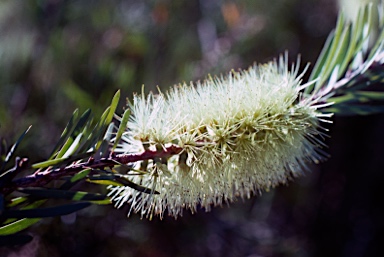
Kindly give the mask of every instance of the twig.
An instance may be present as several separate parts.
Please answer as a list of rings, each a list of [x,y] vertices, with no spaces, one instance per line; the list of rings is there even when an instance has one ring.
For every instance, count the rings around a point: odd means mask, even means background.
[[[142,153],[138,154],[123,154],[115,155],[113,154],[109,157],[96,160],[92,158],[85,162],[79,163],[75,163],[65,167],[53,169],[49,168],[43,171],[40,171],[22,178],[17,179],[0,188],[0,192],[6,195],[18,188],[31,187],[41,187],[56,179],[58,179],[64,176],[71,176],[85,169],[104,169],[107,167],[111,168],[119,164],[126,164],[136,162],[142,160],[146,160],[158,158],[167,158],[173,155],[181,154],[182,149],[180,147],[172,145],[172,146],[156,151],[146,150]]]

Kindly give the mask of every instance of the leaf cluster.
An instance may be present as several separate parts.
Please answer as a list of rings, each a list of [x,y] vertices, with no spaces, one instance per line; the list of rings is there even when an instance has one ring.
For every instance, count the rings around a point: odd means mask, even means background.
[[[335,30],[330,34],[327,40],[310,76],[310,80],[316,80],[313,85],[305,89],[304,94],[313,94],[327,103],[334,103],[329,107],[322,110],[325,112],[330,112],[345,115],[363,115],[375,113],[379,113],[384,111],[384,93],[381,87],[376,88],[374,86],[384,82],[384,74],[383,70],[384,56],[384,23],[383,10],[384,6],[380,6],[378,10],[371,5],[368,5],[360,9],[356,20],[351,23],[347,22],[342,12],[339,16]],[[374,25],[373,12],[378,12],[379,21],[378,28]],[[377,31],[378,35],[374,38]]]
[[[116,126],[113,121],[120,96],[119,90],[113,98],[111,104],[104,112],[97,123],[93,120],[90,110],[85,111],[81,116],[76,109],[47,160],[29,165],[27,158],[14,157],[16,161],[14,167],[9,168],[10,163],[14,156],[17,148],[29,130],[24,131],[17,141],[8,149],[5,140],[1,141],[0,178],[0,239],[2,244],[11,244],[24,243],[30,241],[32,236],[14,234],[29,227],[44,218],[69,214],[87,207],[92,204],[107,204],[111,202],[105,194],[72,190],[74,186],[84,181],[97,184],[124,185],[121,181],[117,182],[112,169],[118,163],[104,163],[96,169],[89,165],[112,154],[124,131],[129,117],[129,110],[126,110],[115,133]],[[23,172],[33,175],[17,178]],[[111,147],[112,136],[115,136],[115,144]]]

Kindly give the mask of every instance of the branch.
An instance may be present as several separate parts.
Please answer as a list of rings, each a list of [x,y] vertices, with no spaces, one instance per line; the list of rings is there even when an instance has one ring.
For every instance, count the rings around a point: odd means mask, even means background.
[[[0,188],[0,192],[6,195],[12,192],[18,188],[33,187],[41,187],[56,179],[58,179],[64,176],[71,176],[85,169],[104,169],[107,167],[111,168],[120,164],[126,164],[144,160],[159,158],[167,158],[174,155],[180,154],[182,150],[180,147],[174,145],[157,151],[147,150],[139,154],[123,154],[115,155],[113,154],[109,157],[96,160],[92,158],[85,162],[72,164],[69,166],[61,168],[44,170],[22,178],[17,179]]]

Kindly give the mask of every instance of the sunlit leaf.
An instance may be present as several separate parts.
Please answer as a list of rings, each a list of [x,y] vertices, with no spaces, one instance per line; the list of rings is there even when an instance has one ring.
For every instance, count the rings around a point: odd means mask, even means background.
[[[111,204],[111,200],[109,198],[104,200],[90,201],[92,204],[103,205],[107,205]]]
[[[74,154],[77,149],[79,146],[80,141],[83,135],[82,133],[79,133],[65,153],[64,152],[63,158],[69,157],[70,155]]]
[[[0,235],[8,235],[16,233],[29,227],[41,220],[40,218],[24,218],[11,223],[4,226],[0,227]]]
[[[83,153],[71,156],[65,158],[61,158],[50,160],[45,161],[38,163],[33,164],[32,167],[32,168],[36,169],[49,167],[51,166],[55,166],[59,164],[64,162],[69,163],[73,161],[78,161],[91,156],[95,153],[93,152],[85,152],[87,153]]]
[[[73,130],[71,134],[68,138],[65,143],[60,150],[57,155],[56,158],[59,158],[57,159],[64,157],[65,154],[72,145],[75,140],[84,128],[87,123],[89,121],[91,114],[91,110],[89,109],[83,113]]]
[[[79,112],[78,109],[76,109],[70,119],[62,133],[59,140],[56,144],[52,151],[50,159],[54,158],[55,154],[57,151],[68,138],[69,135],[73,128],[74,124],[74,122],[77,118]]]
[[[360,10],[358,18],[353,24],[348,24],[342,13],[339,16],[335,30],[329,36],[310,76],[310,80],[317,79],[314,86],[310,86],[305,89],[305,93],[309,93],[314,90],[316,91],[326,84],[336,67],[338,67],[337,79],[344,75],[350,66],[354,58],[360,53],[364,53],[366,50],[370,32],[372,28],[370,23],[372,14],[372,8],[370,6]]]
[[[124,184],[117,182],[114,179],[116,178],[113,176],[106,175],[104,176],[97,176],[88,178],[87,181],[91,183],[103,185],[110,186],[108,185],[115,186],[124,186]]]
[[[120,141],[121,138],[123,134],[127,127],[127,125],[129,118],[130,114],[130,110],[128,109],[126,109],[124,113],[120,122],[120,123],[117,134],[116,135],[114,144],[112,148],[113,151],[117,146]]]
[[[7,205],[8,208],[13,207],[19,204],[23,203],[27,200],[29,199],[26,197],[16,197],[12,199],[11,199]]]
[[[91,169],[88,169],[84,170],[78,173],[72,177],[71,176],[70,182],[72,182],[72,183],[82,179],[84,178],[90,173]]]
[[[100,149],[99,148],[103,142],[103,138],[106,136],[104,134],[110,125],[115,114],[116,109],[120,98],[120,90],[118,90],[115,94],[111,102],[111,104],[105,111],[102,116],[98,125],[98,132],[99,133],[95,134],[99,136],[97,138],[96,149]]]
[[[110,109],[105,121],[103,122],[107,125],[112,122],[113,117],[115,113],[119,102],[120,96],[120,90],[118,90],[115,94],[111,102]]]
[[[62,190],[68,190],[78,182],[82,179],[83,179],[90,173],[92,169],[86,169],[77,173],[71,177],[63,184],[59,187],[61,191]]]

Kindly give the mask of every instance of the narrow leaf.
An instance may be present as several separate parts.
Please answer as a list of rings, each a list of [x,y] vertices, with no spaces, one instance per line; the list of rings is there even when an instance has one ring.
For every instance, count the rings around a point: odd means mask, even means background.
[[[118,105],[120,97],[120,90],[118,90],[115,94],[112,100],[110,107],[109,112],[107,116],[105,121],[104,122],[106,125],[112,122],[112,120]]]
[[[1,227],[0,228],[0,235],[8,235],[16,233],[29,227],[41,220],[40,218],[33,218],[31,219],[27,218],[23,218],[25,219],[18,220],[14,222]]]
[[[58,158],[62,158],[67,151],[71,146],[76,138],[81,132],[89,121],[91,114],[91,110],[89,109],[83,113],[76,125],[70,136],[65,143],[58,153],[56,157]]]
[[[65,215],[78,211],[91,205],[91,203],[87,202],[78,202],[74,203],[63,205],[52,207],[43,208],[39,208],[24,210],[10,210],[4,211],[3,216],[9,218],[38,218],[51,217]]]
[[[127,128],[127,124],[129,119],[130,114],[130,110],[128,109],[126,109],[120,122],[120,123],[117,134],[116,135],[114,144],[112,148],[112,150],[116,149],[117,146],[120,141],[121,138],[124,132]]]
[[[52,151],[50,159],[54,158],[55,154],[62,144],[67,140],[69,135],[73,128],[74,124],[74,120],[76,120],[79,112],[77,108],[73,113],[70,119],[62,133],[59,140],[56,144]]]
[[[93,201],[89,201],[93,204],[102,205],[107,205],[111,204],[111,200],[108,198],[104,200]]]
[[[1,166],[0,171],[3,170],[6,165],[12,157],[18,146],[23,139],[24,137],[28,132],[32,126],[29,126],[22,134],[18,139],[14,145],[12,146],[7,155],[5,158],[5,159]]]
[[[124,186],[124,184],[117,182],[114,179],[114,177],[108,176],[101,176],[97,178],[94,177],[86,179],[88,180],[86,181],[92,183],[97,184],[110,186]]]
[[[28,198],[26,197],[18,197],[11,199],[7,205],[8,208],[13,207],[28,200]]]
[[[73,161],[78,161],[85,158],[92,156],[95,153],[93,152],[85,152],[87,153],[83,153],[71,156],[65,158],[61,158],[45,161],[38,163],[36,163],[32,165],[32,168],[36,169],[49,167],[50,166],[55,166],[63,162],[69,163]]]
[[[368,115],[376,113],[383,113],[384,111],[384,107],[383,105],[379,106],[363,105],[351,105],[347,104],[349,105],[337,105],[329,108],[325,108],[323,112],[329,112],[336,113],[339,115],[349,116],[352,115]]]
[[[68,190],[78,182],[82,179],[86,177],[91,171],[91,169],[86,169],[79,172],[73,176],[68,179],[65,183],[60,186],[60,190]]]
[[[131,187],[132,188],[138,191],[149,194],[160,194],[160,193],[154,190],[144,187],[133,182],[124,177],[116,177],[116,181],[121,183],[125,186]]]
[[[107,157],[109,153],[109,148],[110,142],[113,132],[114,128],[114,124],[112,123],[110,123],[105,134],[101,144],[98,150],[98,153],[95,158],[102,157]]]
[[[107,197],[106,196],[99,194],[78,191],[58,190],[54,189],[36,188],[21,188],[17,191],[37,197],[45,198],[64,199],[79,201],[80,200],[86,201],[95,200],[103,200]]]

